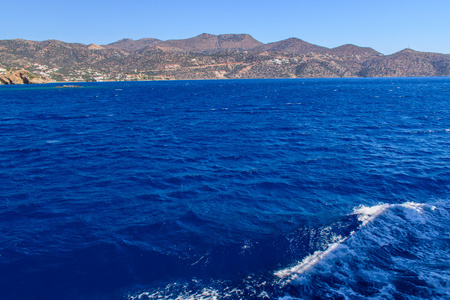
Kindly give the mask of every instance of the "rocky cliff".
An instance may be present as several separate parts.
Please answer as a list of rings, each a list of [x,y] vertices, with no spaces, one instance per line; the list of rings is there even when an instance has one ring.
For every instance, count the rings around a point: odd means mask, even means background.
[[[47,81],[43,79],[38,77],[23,69],[18,69],[20,70],[16,70],[5,72],[4,74],[0,74],[0,84],[31,84],[46,83]]]

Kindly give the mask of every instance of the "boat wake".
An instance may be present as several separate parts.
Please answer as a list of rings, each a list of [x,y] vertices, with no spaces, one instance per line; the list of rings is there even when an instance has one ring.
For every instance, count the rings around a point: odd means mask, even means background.
[[[435,206],[420,203],[408,202],[401,204],[381,204],[370,207],[360,206],[353,210],[352,215],[356,215],[360,225],[347,236],[329,244],[325,250],[314,252],[294,266],[280,270],[274,273],[280,280],[279,284],[285,288],[289,287],[289,296],[307,299],[314,297],[310,291],[323,291],[323,297],[361,298],[382,299],[396,297],[407,299],[442,299],[450,296],[448,259],[449,255],[448,246],[449,237],[443,226],[449,219],[449,204],[444,201]]]
[[[349,238],[358,231],[352,231],[349,236],[344,237],[338,236],[336,242],[330,243],[324,251],[319,250],[306,257],[297,265],[273,273],[280,278],[289,278],[289,280],[294,280],[300,275],[308,271],[315,265],[323,260],[328,255],[334,251]],[[423,213],[424,209],[435,210],[435,206],[430,207],[424,204],[409,202],[402,204],[381,204],[369,207],[362,205],[354,209],[352,215],[356,215],[360,224],[357,230],[362,228],[390,209],[397,207],[401,207],[413,210],[419,215]],[[417,220],[421,217],[416,216]]]
[[[168,299],[274,299],[312,299],[317,296],[327,298],[341,297],[345,298],[360,297],[376,299],[395,295],[407,299],[414,299],[418,295],[430,299],[450,296],[450,288],[448,284],[450,277],[446,254],[448,250],[442,251],[446,242],[438,237],[444,232],[439,227],[443,218],[448,220],[449,208],[445,202],[437,206],[411,202],[400,204],[380,204],[373,206],[358,206],[348,216],[351,220],[357,219],[358,225],[346,235],[342,236],[338,234],[328,236],[328,245],[303,258],[298,264],[275,272],[271,276],[249,276],[240,282],[218,281],[203,282],[195,279],[191,282],[180,282],[169,284],[163,288],[131,294],[128,299],[151,299],[155,298]],[[324,294],[317,295],[318,291]]]

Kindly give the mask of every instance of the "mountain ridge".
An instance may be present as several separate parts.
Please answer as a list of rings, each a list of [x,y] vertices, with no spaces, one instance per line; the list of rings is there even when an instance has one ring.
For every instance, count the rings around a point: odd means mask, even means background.
[[[262,45],[262,43],[254,39],[251,35],[245,34],[227,34],[215,35],[204,33],[192,38],[175,40],[168,40],[160,43],[159,46],[167,46],[182,49],[191,52],[209,54],[227,50],[249,50],[258,46]]]
[[[277,52],[283,52],[299,54],[303,54],[312,52],[322,54],[326,53],[331,49],[324,47],[320,46],[309,43],[297,38],[291,38],[286,39],[276,42],[265,44],[261,46],[256,48],[255,50]]]
[[[103,46],[113,46],[120,49],[133,51],[141,49],[150,44],[143,43],[144,40],[152,40],[152,45],[158,44],[163,47],[179,48],[186,51],[207,54],[228,50],[260,51],[283,52],[294,53],[299,54],[312,52],[324,54],[325,53],[331,54],[335,49],[350,45],[348,44],[333,48],[329,48],[309,43],[298,38],[293,37],[278,41],[264,44],[258,41],[248,34],[224,34],[216,35],[204,33],[191,38],[181,39],[162,40],[151,38],[147,38],[136,40],[126,38]],[[376,53],[376,55],[383,54],[369,47],[363,47],[352,45],[351,46],[363,49],[367,52]],[[223,41],[227,39],[231,39],[238,40],[241,44],[237,42],[234,46],[230,46],[231,42],[228,46],[221,47],[227,43]]]
[[[372,48],[348,44],[330,48],[312,44],[297,38],[290,38],[276,42],[264,44],[247,34],[229,34],[215,35],[204,33],[191,38],[165,41],[153,38],[146,38],[137,40],[123,39],[106,45],[74,43],[69,43],[57,40],[31,41],[22,39],[0,40],[0,68],[23,68],[46,80],[67,81],[139,80],[148,79],[207,79],[230,78],[306,78],[329,77],[377,77],[400,76],[450,76],[450,55],[405,49],[389,55],[384,55]]]

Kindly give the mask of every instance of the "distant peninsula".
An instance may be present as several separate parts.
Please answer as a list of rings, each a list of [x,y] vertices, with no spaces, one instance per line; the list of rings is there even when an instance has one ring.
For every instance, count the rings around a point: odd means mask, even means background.
[[[152,38],[146,38],[138,40],[124,39],[106,45],[67,43],[58,40],[32,41],[22,39],[0,40],[0,84],[56,82],[140,80],[195,79],[304,78],[345,77],[387,77],[450,76],[450,54],[422,52],[406,49],[390,55],[384,55],[371,48],[347,44],[332,49],[312,44],[297,38],[293,38],[271,43],[263,44],[247,34],[230,34],[214,35],[205,33],[192,38],[164,41]]]

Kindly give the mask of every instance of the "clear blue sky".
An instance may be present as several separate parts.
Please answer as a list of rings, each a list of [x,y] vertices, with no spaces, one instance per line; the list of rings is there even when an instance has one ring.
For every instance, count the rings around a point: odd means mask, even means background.
[[[291,37],[296,37],[317,45],[333,47],[348,43],[371,47],[385,54],[390,54],[408,47],[420,51],[430,51],[450,54],[450,0],[278,0],[274,1],[232,0],[223,1],[187,0],[130,0],[126,1],[108,0],[59,0],[15,0],[2,2],[0,39],[9,39],[20,38],[40,41],[50,39],[56,39],[68,42],[107,44],[123,38],[137,39],[150,37],[164,40],[188,38],[203,33],[219,34],[228,33],[247,33],[263,43],[279,41]]]

